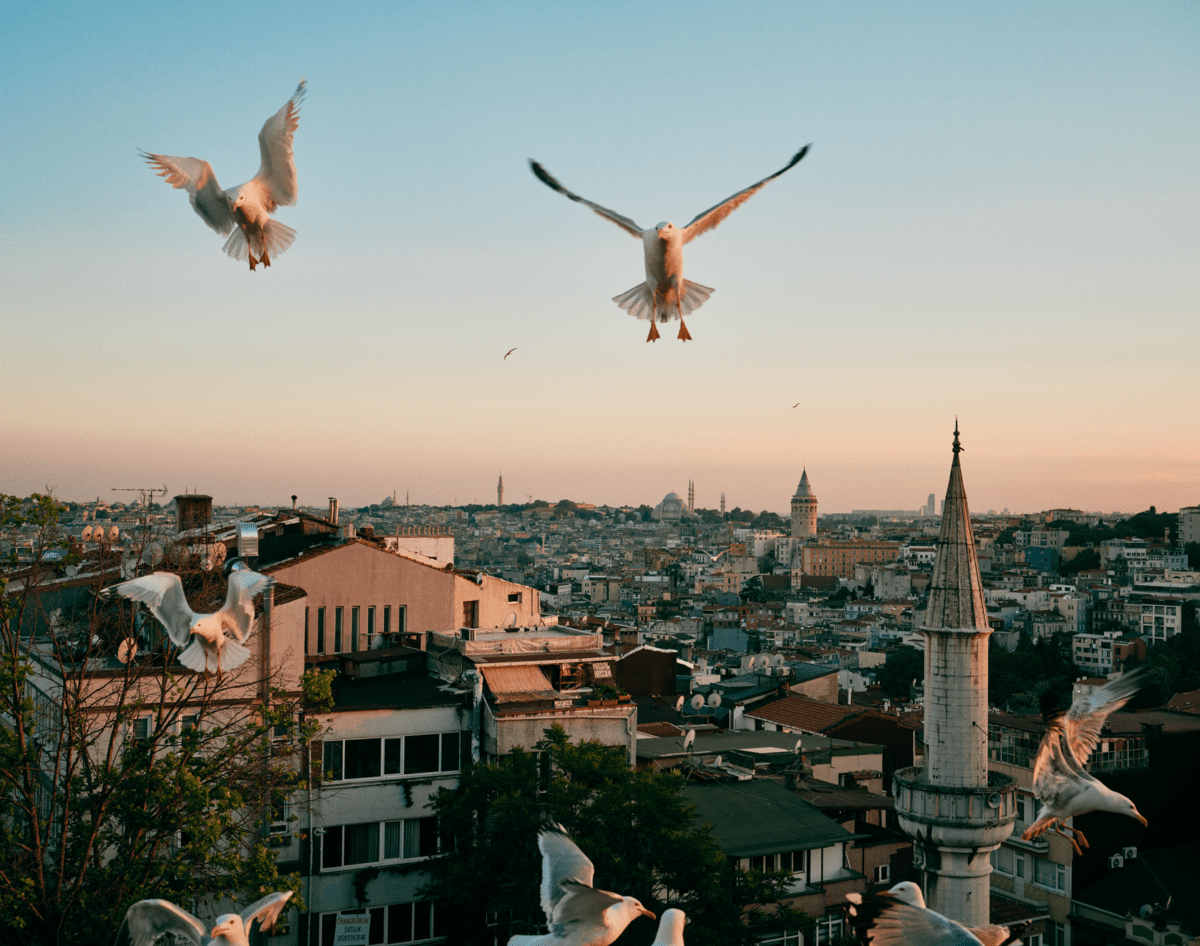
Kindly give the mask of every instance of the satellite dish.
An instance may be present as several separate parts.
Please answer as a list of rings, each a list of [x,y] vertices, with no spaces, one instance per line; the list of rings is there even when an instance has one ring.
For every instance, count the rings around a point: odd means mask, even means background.
[[[688,730],[684,738],[683,747],[686,750],[690,749],[694,742],[696,733],[694,729],[692,730]]]
[[[684,704],[685,697],[681,695],[678,698],[675,703],[675,710],[678,712]]]
[[[115,525],[110,527],[108,535],[110,542],[116,542],[120,534],[119,528]]]
[[[717,707],[721,705],[722,697],[720,693],[715,690],[708,695],[707,703],[709,707]]]
[[[123,664],[128,664],[136,655],[138,648],[137,641],[131,638],[125,638],[118,647],[117,656],[118,660]]]
[[[81,536],[81,540],[85,542],[91,541],[93,530],[90,525],[84,527]]]
[[[705,699],[703,695],[697,694],[692,698],[691,703],[693,709],[698,710],[705,706]]]
[[[798,739],[795,744],[793,751],[796,755],[799,753],[802,747],[802,739]]]
[[[717,755],[713,761],[712,765],[719,767],[723,764],[723,759],[721,755]]]
[[[517,622],[517,614],[514,610],[514,612],[510,612],[505,622],[505,626],[510,627],[515,627]]]
[[[141,557],[141,561],[151,565],[156,565],[161,562],[164,556],[164,550],[161,542],[156,541],[149,544],[143,551]]]

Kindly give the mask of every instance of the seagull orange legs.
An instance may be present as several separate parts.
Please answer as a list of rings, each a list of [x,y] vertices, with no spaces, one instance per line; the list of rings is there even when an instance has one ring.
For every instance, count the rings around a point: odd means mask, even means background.
[[[652,315],[650,330],[646,341],[648,342],[657,341],[660,336],[655,322]]]
[[[1086,838],[1078,828],[1066,825],[1059,819],[1048,816],[1039,820],[1023,833],[1022,839],[1027,841],[1041,837],[1047,830],[1052,829],[1058,834],[1071,842],[1078,855],[1082,856],[1081,842],[1084,847],[1090,847]],[[1072,833],[1069,835],[1063,831],[1063,827]]]

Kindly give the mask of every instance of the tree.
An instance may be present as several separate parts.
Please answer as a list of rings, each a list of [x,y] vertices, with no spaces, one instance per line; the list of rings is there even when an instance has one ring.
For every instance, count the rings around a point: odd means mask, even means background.
[[[784,891],[784,875],[742,871],[731,865],[704,829],[693,824],[693,808],[679,796],[685,780],[680,773],[630,769],[624,748],[605,747],[596,742],[570,743],[560,726],[548,730],[533,754],[519,750],[495,764],[468,766],[455,790],[441,790],[432,801],[442,833],[442,855],[425,863],[431,878],[423,895],[445,903],[450,918],[449,941],[468,946],[505,942],[511,933],[534,933],[545,927],[539,899],[541,860],[536,842],[538,830],[548,822],[560,823],[594,864],[596,886],[636,897],[657,914],[673,905],[688,912],[688,946],[752,944],[768,929],[796,929],[811,923],[805,915],[779,903]],[[630,925],[620,942],[647,945],[654,937],[656,924],[641,921]],[[499,918],[499,928],[488,926],[489,913]]]
[[[877,679],[886,694],[897,699],[909,699],[911,695],[911,685],[915,680],[918,685],[923,681],[924,667],[924,657],[920,650],[906,645],[898,648],[889,654],[878,674]]]
[[[281,820],[291,796],[305,786],[304,760],[317,726],[305,716],[304,697],[275,690],[272,677],[233,672],[214,682],[177,667],[174,650],[153,625],[137,620],[131,601],[98,601],[94,592],[139,560],[113,552],[97,563],[62,554],[69,546],[58,527],[59,503],[42,494],[30,508],[9,497],[0,497],[0,534],[32,534],[32,561],[3,563],[3,612],[0,616],[0,809],[0,941],[73,944],[109,942],[131,902],[157,896],[184,903],[227,895],[254,898],[272,890],[299,889],[298,876],[281,877],[268,842],[272,823]],[[196,572],[181,576],[196,610],[217,610],[210,603],[225,596],[220,573]],[[67,565],[95,573],[95,586],[54,581]],[[119,643],[141,637],[141,651],[121,662],[114,657]],[[309,677],[305,686],[312,695],[321,689],[321,679]]]

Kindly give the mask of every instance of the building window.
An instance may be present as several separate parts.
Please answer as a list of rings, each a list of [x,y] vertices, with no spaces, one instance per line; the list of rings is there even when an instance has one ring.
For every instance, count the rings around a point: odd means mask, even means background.
[[[804,946],[804,940],[802,931],[788,931],[768,934],[758,941],[761,946]]]
[[[312,652],[310,649],[309,630],[309,607],[305,607],[304,618],[304,652],[306,655]]]
[[[522,600],[522,593],[517,592],[508,594],[508,602],[520,604]]]
[[[335,620],[333,646],[333,653],[341,653],[343,649],[344,607],[335,607]]]
[[[135,721],[132,728],[132,735],[135,740],[146,740],[150,738],[152,731],[152,717],[148,716],[140,716]]]
[[[391,606],[384,606],[383,611],[383,615],[382,632],[385,638],[391,633]]]
[[[1040,857],[1035,857],[1035,871],[1034,882],[1049,889],[1062,891],[1066,889],[1065,865]]]
[[[406,630],[406,612],[407,608],[404,604],[396,607],[396,624],[395,633],[402,636]]]
[[[818,945],[829,943],[835,938],[841,936],[843,932],[843,916],[839,913],[834,914],[827,914],[816,919],[815,927],[816,931],[816,941]]]
[[[462,614],[464,627],[473,628],[478,627],[479,613],[479,600],[463,601]]]
[[[416,901],[369,908],[340,911],[345,915],[370,915],[368,946],[389,946],[393,944],[422,943],[446,938],[445,919],[447,912],[434,901]],[[335,942],[337,913],[324,913],[319,915],[318,932],[312,939],[316,946],[332,946]]]
[[[1067,942],[1066,925],[1055,922],[1050,922],[1048,925],[1051,936],[1051,946],[1067,946]]]
[[[324,772],[327,781],[342,781],[459,771],[470,749],[469,733],[455,731],[399,737],[324,741]]]
[[[423,858],[437,854],[437,818],[427,817],[380,822],[376,821],[326,827],[321,840],[321,870],[334,870],[365,865]]]
[[[317,607],[317,614],[316,639],[316,654],[325,654],[325,629],[326,607]]]
[[[350,636],[351,652],[358,652],[360,648],[360,640],[359,636],[360,630],[360,606],[353,606],[351,609],[351,627]]]
[[[1007,847],[1002,846],[991,852],[991,861],[993,869],[1002,874],[1012,876],[1015,874],[1015,858],[1013,850]]]
[[[890,868],[890,864],[877,865],[874,869],[874,883],[889,883],[891,879]]]
[[[368,606],[367,611],[366,644],[366,650],[374,649],[376,633],[376,610],[375,606]]]

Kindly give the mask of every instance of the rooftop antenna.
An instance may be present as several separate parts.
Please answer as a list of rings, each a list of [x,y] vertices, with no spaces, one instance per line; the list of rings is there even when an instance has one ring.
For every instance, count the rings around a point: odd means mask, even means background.
[[[146,488],[142,487],[126,488],[111,488],[111,491],[122,491],[137,492],[140,496],[143,507],[148,507],[156,494],[165,496],[167,492],[167,488],[165,484],[160,488]]]

